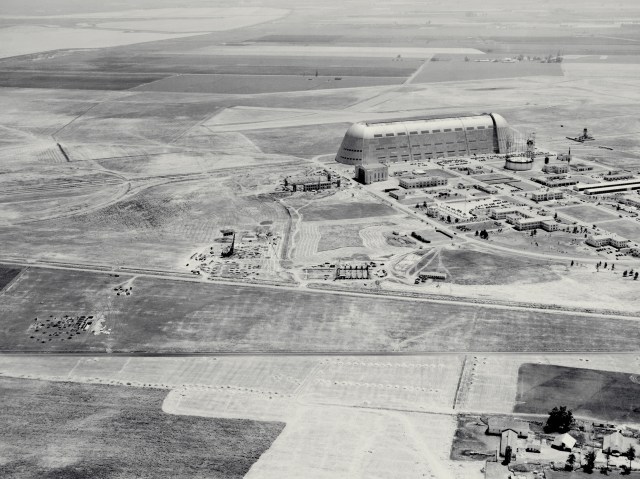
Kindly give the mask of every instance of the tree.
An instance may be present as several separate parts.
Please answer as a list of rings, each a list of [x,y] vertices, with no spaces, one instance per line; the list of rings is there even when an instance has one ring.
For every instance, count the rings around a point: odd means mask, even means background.
[[[557,432],[564,433],[569,431],[573,423],[573,416],[571,411],[565,406],[555,407],[549,413],[549,417],[545,426],[544,427],[545,432]]]
[[[503,465],[507,465],[511,462],[512,456],[512,450],[511,446],[507,446],[505,450],[505,461],[504,459]]]
[[[573,470],[576,459],[575,455],[572,452],[568,457],[565,466],[565,470],[570,471],[572,471]]]
[[[571,266],[574,266],[574,260],[571,261]]]
[[[608,471],[609,467],[609,463],[610,459],[612,453],[610,448],[608,448],[602,452],[604,453],[606,460],[606,468]]]
[[[630,445],[626,452],[627,459],[629,460],[629,471],[631,471],[632,466],[632,462],[635,458],[635,454],[636,454],[635,448],[631,445]]]
[[[450,215],[447,215],[446,221],[449,223],[451,223],[451,219]]]
[[[596,454],[594,450],[590,450],[592,451],[587,452],[585,456],[586,463],[583,466],[583,470],[588,473],[592,473],[595,466]]]
[[[634,276],[634,280],[638,280],[639,273],[637,271]]]
[[[623,273],[623,277],[627,277],[627,271],[626,269]]]
[[[478,236],[479,235],[479,231],[477,229],[475,232],[475,236]],[[626,271],[625,274],[626,276]]]

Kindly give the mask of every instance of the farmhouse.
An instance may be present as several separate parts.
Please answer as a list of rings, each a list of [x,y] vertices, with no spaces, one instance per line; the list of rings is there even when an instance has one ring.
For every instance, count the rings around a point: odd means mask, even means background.
[[[559,435],[553,440],[552,447],[562,450],[570,450],[576,445],[576,440],[572,436],[567,433]]]
[[[465,156],[477,154],[506,153],[509,125],[501,115],[491,113],[476,116],[432,117],[425,116],[407,119],[394,119],[354,123],[347,131],[335,159],[338,163],[351,164],[358,164],[380,162],[395,162],[446,157]]]
[[[638,447],[638,443],[635,439],[628,437],[624,436],[618,431],[615,432],[605,437],[604,436],[602,450],[604,452],[608,450],[614,454],[625,454],[631,445],[632,446],[637,449]]]
[[[505,456],[507,447],[510,447],[512,452],[511,458],[514,459],[516,458],[518,434],[517,432],[511,429],[506,429],[501,433],[500,450],[500,456]]]
[[[490,417],[488,421],[488,427],[486,433],[490,435],[501,435],[503,431],[510,429],[516,432],[519,437],[526,438],[530,435],[529,423],[522,421],[513,419],[498,417]]]

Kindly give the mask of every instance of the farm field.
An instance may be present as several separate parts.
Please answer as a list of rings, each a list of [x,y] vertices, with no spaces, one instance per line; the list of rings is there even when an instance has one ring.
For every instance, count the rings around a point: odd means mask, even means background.
[[[243,133],[265,153],[286,154],[307,158],[337,151],[344,135],[351,124],[345,123],[331,123],[300,127],[294,127],[274,129],[263,129],[248,131]],[[291,138],[301,139],[300,143],[291,141]]]
[[[115,277],[105,274],[31,268],[20,276],[19,287],[4,293],[1,321],[0,346],[3,351],[114,351],[127,352],[304,351],[430,351],[603,351],[614,346],[622,351],[636,351],[638,346],[636,340],[637,318],[604,320],[575,313],[562,314],[540,310],[516,310],[487,306],[412,301],[370,296],[364,297],[296,291],[283,288],[267,288],[167,280],[148,277]],[[34,331],[34,318],[61,317],[65,315],[74,317],[91,315],[103,319],[101,334],[80,331],[69,339],[63,336],[46,336],[47,330]],[[130,296],[117,296],[113,289],[128,280],[135,288]]]
[[[11,268],[0,266],[0,292],[22,271],[16,268]]]
[[[523,364],[518,371],[518,393],[515,412],[538,413],[543,414],[551,409],[554,405],[561,404],[565,405],[577,415],[607,421],[640,423],[640,376],[631,372],[627,373],[541,364]]]
[[[571,206],[558,209],[563,212],[581,221],[598,224],[596,223],[600,221],[611,220],[617,218],[617,215],[589,205],[580,205],[576,206]]]
[[[444,59],[439,61],[429,61],[411,81],[412,84],[451,81],[463,81],[533,76],[541,75],[554,76],[563,76],[561,64],[547,64],[535,62],[503,63],[467,61]],[[437,54],[434,58],[438,58]]]
[[[201,93],[228,94],[251,94],[328,89],[362,87],[385,85],[398,85],[404,81],[404,77],[356,76],[347,76],[343,77],[322,75],[314,76],[310,73],[305,76],[277,74],[263,75],[252,74],[248,75],[226,74],[222,75],[201,74],[195,75],[183,74],[162,79],[137,87],[135,91]]]
[[[283,429],[284,424],[239,420],[185,417],[163,413],[161,409],[166,392],[161,389],[39,381],[22,379],[0,378],[0,389],[4,405],[0,414],[3,426],[2,462],[0,472],[3,477],[89,477],[116,478],[125,475],[148,478],[185,476],[203,478],[239,478],[244,476],[255,461],[267,450]]]

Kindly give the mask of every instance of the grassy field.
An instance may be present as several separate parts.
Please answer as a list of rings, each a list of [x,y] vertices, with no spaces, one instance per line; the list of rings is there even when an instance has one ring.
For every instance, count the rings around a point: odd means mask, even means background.
[[[0,291],[6,287],[20,272],[20,269],[13,268],[9,268],[0,266]]]
[[[161,409],[167,391],[116,386],[94,385],[2,378],[0,382],[0,395],[4,399],[0,413],[0,421],[3,425],[3,440],[0,446],[0,476],[16,478],[113,478],[134,477],[145,478],[182,477],[205,478],[239,478],[244,476],[252,465],[272,444],[284,427],[283,423],[242,420],[202,418],[164,414]]]
[[[312,157],[318,155],[338,152],[343,136],[351,124],[345,123],[305,126],[291,128],[265,129],[248,131],[244,134],[265,153],[286,154],[302,157]],[[290,140],[295,137],[297,141]]]
[[[600,221],[614,219],[618,216],[614,214],[589,205],[580,205],[576,206],[572,206],[558,209],[561,211],[581,221],[596,223]]]
[[[616,233],[626,238],[636,242],[640,241],[640,225],[637,221],[625,219],[609,222],[601,226],[606,230],[611,232]]]
[[[517,403],[514,412],[545,414],[555,406],[566,405],[576,415],[609,421],[636,422],[640,421],[640,382],[637,375],[626,373],[539,364],[524,364],[519,368]]]
[[[458,284],[487,284],[492,285],[501,284],[549,282],[560,278],[551,268],[552,264],[546,262],[509,256],[471,250],[452,250],[442,249],[440,253],[444,268],[449,272],[451,281]]]
[[[7,351],[84,351],[103,352],[108,350],[128,352],[271,351],[425,351],[601,351],[606,350],[637,351],[637,320],[591,318],[576,314],[513,310],[451,303],[428,303],[371,296],[363,297],[233,285],[218,285],[138,277],[131,283],[135,288],[131,296],[117,296],[113,289],[129,278],[122,275],[118,278],[105,274],[32,268],[22,274],[19,287],[5,293],[0,318],[0,349]],[[105,334],[81,333],[70,339],[39,343],[31,339],[36,318],[61,317],[65,315],[103,317]]]
[[[127,90],[166,77],[166,74],[133,73],[122,73],[102,72],[98,73],[86,72],[67,72],[61,71],[57,72],[41,71],[36,73],[30,72],[15,71],[3,73],[0,77],[0,87],[38,88],[49,89],[109,90]]]
[[[397,212],[390,207],[382,204],[374,203],[355,202],[351,203],[324,203],[312,204],[301,209],[302,217],[306,221],[340,220],[393,215]]]
[[[318,244],[317,251],[320,252],[349,247],[363,247],[363,242],[359,232],[362,228],[362,225],[329,225],[327,226],[323,226],[320,230],[321,236]]]

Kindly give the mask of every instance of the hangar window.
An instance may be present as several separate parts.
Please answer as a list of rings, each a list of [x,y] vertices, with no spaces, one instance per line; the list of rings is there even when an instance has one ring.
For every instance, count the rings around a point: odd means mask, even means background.
[[[386,133],[386,136],[389,137],[393,137],[394,135],[394,133]]]
[[[438,129],[435,130],[434,129],[432,133],[438,133],[441,131]]]
[[[406,136],[406,133],[404,132],[400,132],[399,131],[398,136]]]
[[[455,131],[461,131],[464,129],[460,128],[455,128]]]
[[[478,130],[482,130],[486,128],[483,126],[478,126],[478,128],[477,126]]]
[[[429,132],[429,130],[422,130],[421,133],[424,134],[428,134]]]
[[[374,137],[376,138],[380,138],[384,135],[380,134],[374,134]]]
[[[417,135],[418,133],[418,131],[410,131],[410,134],[413,135]]]
[[[474,130],[474,127],[468,127],[465,129],[469,130],[467,131]]]
[[[449,129],[445,129],[442,131],[446,132],[450,132],[453,130]]]

